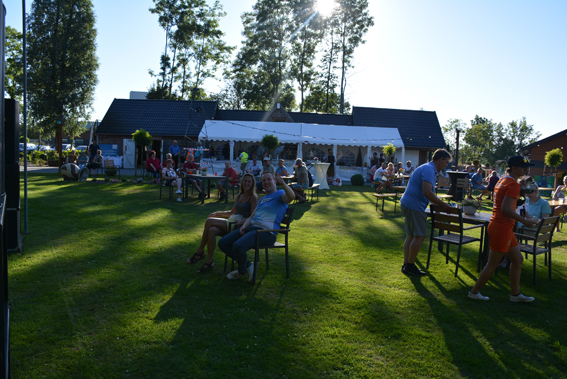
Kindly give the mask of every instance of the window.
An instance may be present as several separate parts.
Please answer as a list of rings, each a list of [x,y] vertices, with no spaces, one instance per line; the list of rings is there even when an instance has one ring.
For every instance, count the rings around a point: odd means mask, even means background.
[[[322,161],[325,154],[321,149],[314,147],[310,149],[305,153],[304,154],[304,159],[307,160],[313,160],[314,157],[316,157],[321,161]]]
[[[343,149],[339,149],[337,153],[337,165],[346,166],[354,166],[355,164],[356,158],[354,154],[349,150],[345,148]]]

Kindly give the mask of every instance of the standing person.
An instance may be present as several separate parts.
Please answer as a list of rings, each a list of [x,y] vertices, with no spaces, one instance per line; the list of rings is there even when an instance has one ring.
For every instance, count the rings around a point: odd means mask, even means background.
[[[243,175],[245,172],[246,167],[248,160],[248,155],[245,151],[241,150],[238,152],[240,153],[238,157],[240,158],[241,166],[241,174]]]
[[[335,164],[336,160],[333,154],[333,150],[332,149],[328,149],[328,155],[326,161],[326,162],[330,164],[328,168],[327,175],[328,177],[333,178],[335,175]]]
[[[415,169],[414,168],[412,165],[411,161],[408,160],[406,163],[405,174],[411,176]]]
[[[230,156],[229,158],[230,152],[230,148],[228,143],[226,143],[223,147],[221,151],[221,153],[223,156],[225,160],[229,160]]]
[[[97,155],[97,151],[100,150],[100,147],[95,140],[89,146],[88,151],[89,149],[89,161],[92,162],[96,156]]]
[[[511,262],[509,272],[511,292],[510,297],[510,302],[530,302],[536,300],[532,297],[524,296],[520,291],[520,280],[523,258],[513,230],[517,220],[529,228],[536,226],[531,219],[527,219],[516,213],[516,207],[517,201],[520,196],[520,186],[516,180],[525,175],[528,167],[533,165],[521,156],[515,156],[508,159],[506,175],[500,179],[495,189],[493,212],[487,231],[490,238],[490,248],[488,262],[481,272],[477,281],[474,286],[468,294],[469,298],[477,300],[489,300],[489,297],[481,295],[480,291],[492,276],[505,254],[510,258]]]
[[[238,265],[238,269],[229,273],[227,279],[238,279],[247,273],[249,282],[253,281],[254,265],[248,260],[247,251],[255,246],[257,230],[264,229],[280,229],[280,224],[284,217],[289,203],[294,200],[294,192],[283,180],[279,175],[275,178],[271,172],[264,172],[262,175],[262,184],[266,195],[258,201],[257,207],[241,228],[237,229],[223,237],[218,244],[219,248],[228,256],[236,261]],[[276,233],[266,233],[258,234],[260,245],[265,246],[272,245],[276,240]],[[282,186],[283,190],[276,190],[276,182]]]
[[[174,162],[174,166],[172,167],[178,167],[179,163],[179,160],[180,148],[177,144],[177,140],[173,140],[173,146],[172,144],[169,148],[169,152],[171,155]]]
[[[380,166],[385,162],[384,155],[385,154],[381,153],[379,158],[379,162]]]
[[[370,167],[377,166],[379,162],[377,152],[374,152],[372,158],[370,158]]]
[[[403,246],[404,256],[404,261],[402,267],[402,272],[406,274],[415,275],[425,275],[427,274],[414,264],[422,244],[426,237],[427,221],[427,217],[425,210],[429,204],[431,202],[440,206],[442,211],[446,211],[450,210],[450,206],[444,202],[435,195],[434,188],[438,171],[444,169],[452,158],[450,153],[444,149],[437,149],[434,154],[431,162],[423,164],[416,169],[410,179],[406,189],[400,201],[400,207],[404,215],[404,219],[406,231],[406,238]]]

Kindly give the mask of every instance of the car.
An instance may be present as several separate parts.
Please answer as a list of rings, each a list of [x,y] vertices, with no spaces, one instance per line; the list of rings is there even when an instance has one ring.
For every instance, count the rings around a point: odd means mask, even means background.
[[[76,151],[80,152],[81,151],[89,152],[88,151],[88,146],[86,145],[80,145],[76,147]]]
[[[54,150],[54,148],[50,146],[46,145],[43,145],[39,147],[39,151],[49,151]]]
[[[28,152],[37,150],[37,145],[36,145],[32,143],[28,143],[27,146],[27,150]],[[19,143],[19,151],[22,152],[24,151],[24,143]]]
[[[62,147],[63,147],[63,151],[66,151],[71,150],[72,145],[70,144],[63,144]]]

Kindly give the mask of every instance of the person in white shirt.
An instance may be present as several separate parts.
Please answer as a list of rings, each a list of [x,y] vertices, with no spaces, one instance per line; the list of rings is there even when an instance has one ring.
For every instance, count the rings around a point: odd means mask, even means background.
[[[403,174],[412,176],[410,175],[413,173],[414,169],[414,168],[411,163],[412,162],[408,160],[406,163],[405,173]]]
[[[383,178],[387,173],[387,164],[384,162],[381,167],[377,169],[374,175],[373,179],[376,186],[376,191],[377,193],[381,193],[381,192],[385,187],[387,183],[387,180],[383,180]]]
[[[257,163],[257,159],[255,158],[254,157],[252,165],[247,168],[247,171],[254,175],[255,177],[259,176],[262,170],[262,166]]]

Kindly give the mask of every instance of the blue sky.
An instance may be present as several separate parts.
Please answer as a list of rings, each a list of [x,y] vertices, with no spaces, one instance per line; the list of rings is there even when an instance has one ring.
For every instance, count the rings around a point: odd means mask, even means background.
[[[356,50],[354,68],[349,74],[346,98],[352,105],[359,106],[436,111],[442,126],[451,118],[459,118],[469,124],[476,114],[498,122],[506,123],[525,117],[544,138],[567,128],[563,110],[567,108],[567,22],[567,1],[525,1],[389,0],[385,1],[369,0],[370,12],[375,17],[375,24],[366,35],[367,43]],[[147,11],[154,3],[150,0],[93,0],[97,21],[97,53],[100,62],[99,77],[92,118],[101,120],[114,98],[128,98],[130,91],[146,91],[152,82],[147,69],[159,70],[159,56],[164,51],[165,37],[156,17]],[[221,22],[228,44],[236,46],[240,45],[242,25],[239,15],[252,9],[253,0],[221,0],[227,15]],[[21,0],[3,0],[7,10],[6,24],[21,30]],[[223,86],[221,82],[211,80],[205,84],[208,90],[216,92]],[[29,11],[31,0],[25,0]]]

